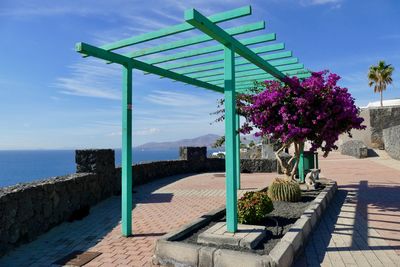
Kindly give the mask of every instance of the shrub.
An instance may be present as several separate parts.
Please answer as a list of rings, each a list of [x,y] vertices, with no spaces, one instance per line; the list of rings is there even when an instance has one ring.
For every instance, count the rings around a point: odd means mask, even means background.
[[[238,204],[238,219],[239,223],[248,224],[256,224],[261,222],[264,217],[274,209],[273,204],[271,200],[268,196],[266,191],[261,191],[259,192],[247,192],[239,199]]]
[[[301,190],[299,185],[296,181],[278,178],[276,178],[273,182],[268,188],[268,196],[274,201],[279,201],[296,202],[300,201],[301,197]]]

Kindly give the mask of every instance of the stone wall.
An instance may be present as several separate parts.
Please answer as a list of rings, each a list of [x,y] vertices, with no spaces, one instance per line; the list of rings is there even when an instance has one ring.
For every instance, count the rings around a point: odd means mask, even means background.
[[[368,149],[366,145],[362,141],[358,140],[349,140],[341,145],[339,149],[342,155],[348,155],[357,158],[367,158],[368,156]]]
[[[0,256],[19,244],[31,241],[41,234],[62,222],[77,219],[89,212],[90,207],[102,200],[111,196],[116,192],[117,179],[114,164],[114,152],[111,150],[87,150],[76,152],[77,173],[69,175],[57,177],[35,182],[0,188]]]
[[[31,241],[41,234],[63,222],[79,218],[89,212],[90,207],[104,199],[120,192],[121,184],[121,167],[115,168],[114,157],[114,150],[76,150],[76,163],[77,173],[48,179],[41,181],[0,188],[0,257],[9,250],[23,243]],[[180,149],[180,160],[160,161],[133,165],[133,185],[135,186],[147,183],[164,177],[188,173],[211,172],[225,172],[225,159],[207,158],[207,148],[186,147]],[[241,166],[242,172],[276,172],[276,160],[259,159],[261,160],[242,160]]]
[[[389,107],[373,107],[361,110],[360,116],[364,118],[364,122],[363,124],[367,126],[367,130],[355,130],[351,131],[354,140],[359,140],[364,142],[368,147],[373,148],[384,148],[383,135],[383,129],[395,126],[400,125],[400,106],[393,106]],[[341,135],[339,145],[349,140],[351,140],[345,135]]]
[[[399,160],[400,160],[400,125],[398,126],[390,127],[383,130],[383,139],[386,152],[393,158]]]

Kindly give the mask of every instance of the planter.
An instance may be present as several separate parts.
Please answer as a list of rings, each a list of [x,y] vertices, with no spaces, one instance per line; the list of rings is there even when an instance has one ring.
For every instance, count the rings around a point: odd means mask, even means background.
[[[168,234],[157,240],[153,262],[155,264],[161,264],[177,266],[200,266],[219,267],[230,266],[228,267],[243,266],[249,267],[256,266],[291,266],[296,256],[301,253],[313,228],[316,226],[322,214],[332,199],[337,189],[336,182],[328,180],[325,183],[325,187],[307,207],[300,217],[294,223],[270,251],[266,253],[249,249],[245,250],[228,246],[215,246],[191,243],[184,240],[190,236],[211,224],[225,215],[225,207],[210,212],[197,219],[193,222],[182,227],[175,231]]]

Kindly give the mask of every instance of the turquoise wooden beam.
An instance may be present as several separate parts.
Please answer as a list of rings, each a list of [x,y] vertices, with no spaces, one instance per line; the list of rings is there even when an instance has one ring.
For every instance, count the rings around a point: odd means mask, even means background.
[[[132,68],[131,64],[127,64],[123,66],[123,77],[122,100],[122,175],[121,188],[122,214],[121,218],[122,222],[122,236],[132,236]]]
[[[245,71],[237,73],[236,78],[237,76],[237,81],[241,81],[245,77],[252,77],[258,75],[266,75],[265,71],[260,69],[256,69],[256,70]],[[304,65],[300,63],[296,63],[298,64],[290,64],[281,66],[277,66],[276,69],[283,72],[286,71],[296,70],[300,70],[304,68]],[[223,76],[219,75],[217,76],[212,76],[204,78],[201,78],[202,81],[209,82],[214,82],[219,81],[220,83],[223,82]]]
[[[236,104],[235,81],[235,62],[234,51],[231,46],[227,46],[224,51],[225,59],[224,58],[225,68],[225,84],[224,88],[225,106],[225,149],[226,153],[225,157],[226,165],[226,215],[227,231],[233,233],[237,231],[237,175],[236,142]]]
[[[169,70],[194,66],[199,65],[203,65],[203,64],[216,62],[225,60],[224,59],[224,55],[222,54],[223,55],[218,55],[214,56],[199,58],[182,62],[169,64],[162,65],[163,68]],[[255,48],[254,50],[255,52],[257,49],[257,53],[262,53],[267,52],[269,51],[262,51],[261,49]],[[239,62],[243,62],[247,64],[249,63],[249,61],[245,59],[240,59]],[[241,57],[239,55],[235,55],[235,58]]]
[[[239,86],[246,83],[251,83],[255,81],[262,81],[274,79],[272,75],[265,73],[264,74],[260,74],[246,77],[237,78],[236,81],[236,85]],[[299,70],[292,70],[284,71],[285,75],[290,76],[296,76],[300,78],[300,76],[305,75],[309,76],[310,74],[308,70],[305,70],[301,69]],[[217,82],[213,82],[213,84],[220,85],[224,82],[219,81]]]
[[[171,50],[188,46],[202,43],[207,42],[213,40],[213,38],[207,35],[199,35],[193,37],[164,44],[159,45],[152,47],[139,50],[124,54],[125,57],[135,58],[144,56],[154,54]],[[234,36],[240,34],[247,33],[260,30],[265,29],[265,22],[263,21],[245,25],[232,28],[226,30],[227,34]]]
[[[188,31],[194,29],[194,27],[187,23],[183,23],[152,32],[146,33],[141,35],[128,38],[111,43],[99,47],[106,50],[113,50],[145,42],[164,37]],[[245,6],[240,8],[216,14],[208,17],[209,20],[215,23],[218,23],[238,18],[252,14],[251,6]]]
[[[259,71],[256,73],[266,73],[253,64],[248,63],[250,64],[245,64],[241,66],[236,65],[236,77],[240,77],[242,73],[244,74],[249,72],[250,71]],[[196,78],[201,78],[217,76],[221,77],[221,73],[223,76],[223,70],[213,70],[213,71],[194,73],[196,74],[189,75],[189,77]],[[274,67],[281,66],[292,66],[292,68],[294,64],[298,63],[298,58],[288,58],[290,59],[286,59],[277,61],[268,62]],[[281,71],[282,69],[277,68]]]
[[[193,50],[185,51],[169,55],[157,57],[152,59],[146,60],[146,63],[152,64],[156,64],[173,61],[175,60],[193,57],[196,56],[203,55],[220,51],[224,51],[224,46],[219,44],[220,45],[209,46]],[[272,33],[273,34],[265,34],[239,40],[243,45],[251,45],[258,44],[266,42],[273,41],[276,39],[276,34]]]
[[[212,84],[191,78],[187,76],[176,73],[172,71],[168,70],[142,62],[138,60],[128,58],[122,55],[109,51],[84,43],[78,43],[76,46],[76,51],[80,53],[96,57],[107,61],[111,61],[123,65],[131,64],[133,68],[141,70],[141,71],[150,72],[154,74],[172,79],[178,81],[218,92],[223,92],[223,88]]]
[[[253,87],[254,83],[255,80],[253,79],[241,83],[237,83],[236,88],[238,93],[239,92],[240,92],[248,90],[248,89]],[[308,74],[289,75],[287,76],[295,76],[301,79],[310,77],[310,76],[309,72]],[[276,79],[271,76],[267,77],[266,77],[259,79],[257,79],[258,82],[261,82],[267,80],[274,80]]]
[[[178,73],[183,74],[198,73],[203,71],[207,71],[221,69],[223,73],[224,62],[219,62],[219,63],[203,65],[189,68],[185,68],[181,70],[177,70]],[[263,48],[267,48],[262,50],[257,48],[252,51],[261,51],[256,53],[259,54],[263,54],[261,53],[276,51],[284,49],[284,43],[281,43],[262,47]],[[287,51],[279,53],[269,54],[262,56],[262,58],[267,60],[271,59],[291,57],[292,55],[291,51]],[[235,60],[235,66],[246,65],[251,64],[253,67],[254,65],[244,59]],[[216,59],[218,61],[223,59],[223,55],[219,55],[209,58],[213,63]],[[235,58],[239,58],[239,55],[235,55]],[[205,62],[208,63],[210,62]]]
[[[117,53],[110,52],[106,50],[97,47],[81,42],[80,42],[75,45],[75,50],[80,53],[88,56],[92,56],[101,59],[111,62],[120,64],[121,65],[126,65],[130,63],[131,59]]]
[[[236,115],[236,125],[235,129],[236,135],[236,145],[235,149],[236,157],[236,166],[237,170],[236,171],[237,175],[236,176],[237,180],[236,183],[237,189],[241,189],[241,163],[240,146],[241,142],[240,141],[240,130],[239,132],[240,126],[240,116],[237,112]],[[235,90],[236,92],[236,87]]]
[[[213,23],[208,19],[194,9],[189,10],[185,11],[185,20],[189,23],[197,28],[217,41],[225,45],[232,45],[235,50],[233,51],[273,76],[281,80],[285,77],[285,75],[260,57],[248,48],[243,45],[221,28]]]

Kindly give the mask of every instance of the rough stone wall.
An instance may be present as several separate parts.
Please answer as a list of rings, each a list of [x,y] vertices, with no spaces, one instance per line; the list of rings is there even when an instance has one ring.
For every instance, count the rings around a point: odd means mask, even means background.
[[[393,158],[399,160],[400,160],[400,125],[398,126],[390,127],[383,130],[383,139],[386,152]]]
[[[341,154],[346,155],[352,156],[356,158],[364,158],[368,157],[368,149],[366,145],[362,141],[358,140],[349,140],[341,145],[339,151],[340,149]]]
[[[384,107],[382,108],[374,108],[370,109],[370,114],[371,136],[371,141],[372,147],[384,148],[383,135],[383,129],[391,127],[400,125],[400,107]]]
[[[10,249],[17,245],[31,241],[39,235],[46,232],[53,227],[71,218],[75,212],[86,207],[91,206],[112,195],[113,190],[106,185],[106,181],[100,176],[93,173],[79,173],[37,182],[13,186],[0,189],[0,256]]]
[[[338,145],[340,145],[347,141],[352,140],[359,140],[365,143],[368,147],[373,148],[384,148],[383,135],[383,129],[395,126],[400,125],[400,106],[394,106],[390,107],[373,107],[361,110],[360,116],[365,119],[363,124],[367,126],[367,130],[352,130],[351,133],[353,137],[351,140],[346,134],[341,136]]]
[[[115,168],[114,157],[114,150],[76,150],[77,173],[48,179],[41,181],[0,188],[0,257],[9,250],[23,243],[31,241],[41,234],[61,223],[68,220],[82,209],[87,208],[112,195],[120,193],[121,183],[121,168]],[[225,159],[206,158],[207,148],[186,147],[181,149],[181,160],[160,161],[133,165],[133,187],[165,177],[180,174],[206,172],[225,172]],[[247,172],[276,172],[276,160],[261,159],[257,160],[243,160],[241,162],[241,170]]]

